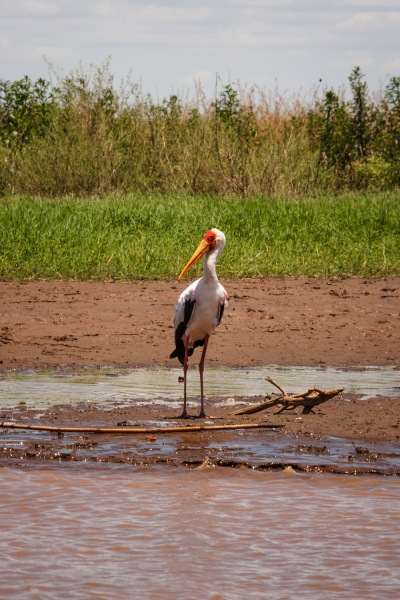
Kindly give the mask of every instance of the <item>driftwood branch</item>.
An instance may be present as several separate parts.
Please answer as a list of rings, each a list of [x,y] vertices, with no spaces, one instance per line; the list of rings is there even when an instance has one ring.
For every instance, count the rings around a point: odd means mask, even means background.
[[[68,427],[44,425],[33,425],[10,422],[1,422],[0,427],[10,429],[22,429],[40,431],[47,431],[55,433],[84,433],[107,434],[128,434],[132,435],[137,434],[156,434],[179,433],[187,433],[218,430],[250,429],[261,428],[272,428],[281,427],[282,425],[259,423],[228,424],[226,425],[211,425],[195,426],[189,425],[185,426],[165,427],[140,428],[122,427]]]
[[[325,390],[315,386],[300,394],[295,394],[291,395],[286,393],[284,389],[276,383],[268,376],[266,380],[280,390],[282,395],[278,396],[274,394],[268,394],[263,402],[252,406],[237,410],[230,414],[235,415],[250,414],[265,410],[273,407],[277,407],[273,414],[278,414],[286,410],[293,410],[302,406],[303,408],[302,414],[308,414],[317,406],[329,400],[344,390],[344,387],[337,388],[329,390]]]

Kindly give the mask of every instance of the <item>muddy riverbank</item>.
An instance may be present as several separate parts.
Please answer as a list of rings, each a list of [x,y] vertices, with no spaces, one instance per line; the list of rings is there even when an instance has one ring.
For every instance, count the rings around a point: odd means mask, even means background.
[[[290,467],[298,471],[362,474],[400,475],[400,451],[398,445],[400,437],[400,399],[380,399],[362,400],[346,396],[333,399],[315,410],[314,414],[303,415],[289,412],[278,414],[268,411],[250,415],[235,416],[231,414],[233,406],[229,398],[212,398],[208,400],[209,417],[204,420],[180,420],[176,409],[154,404],[124,407],[109,405],[107,409],[84,403],[73,406],[56,405],[44,411],[20,407],[1,411],[1,420],[35,425],[46,424],[57,428],[70,427],[114,427],[120,429],[120,434],[77,432],[64,433],[11,429],[0,429],[0,462],[13,465],[40,464],[44,461],[61,462],[111,463],[141,465],[160,464],[195,468],[204,465],[278,470]],[[220,427],[259,424],[260,428],[248,429],[194,431],[199,426]],[[186,430],[170,433],[154,432],[154,428],[165,429],[182,427]],[[131,427],[150,430],[134,435],[122,433]],[[235,405],[247,404],[248,399],[236,398]],[[261,399],[253,398],[252,403]]]
[[[230,294],[230,304],[221,326],[211,339],[207,361],[209,366],[245,367],[271,364],[288,366],[315,365],[321,368],[335,366],[352,369],[375,365],[399,368],[400,361],[400,278],[319,280],[300,278],[223,281]],[[167,357],[173,346],[173,320],[176,298],[184,286],[173,282],[147,282],[121,283],[32,281],[28,282],[0,282],[0,366],[2,371],[45,368],[62,371],[79,367],[113,365],[132,369],[138,366],[178,366]],[[208,405],[212,423],[264,422],[276,427],[276,433],[322,441],[328,437],[352,439],[357,447],[362,440],[372,444],[398,442],[400,434],[400,396],[388,398],[378,393],[372,398],[364,400],[345,391],[341,395],[316,408],[314,414],[302,415],[297,411],[274,415],[272,410],[244,417],[233,417],[226,398],[208,398]],[[68,406],[58,403],[55,396],[53,407],[38,412],[22,405],[1,409],[1,421],[17,421],[63,425],[100,425],[119,426],[165,421],[179,423],[179,409],[147,405],[95,407],[97,403]],[[210,455],[204,450],[195,449],[194,444],[186,459],[200,462]],[[17,457],[18,451],[6,445],[2,457]],[[235,398],[236,403],[256,402],[262,398]],[[319,381],[310,381],[308,385],[318,385]],[[39,458],[41,453],[28,451]],[[301,441],[299,448],[308,445]],[[197,414],[197,406],[190,411]],[[236,434],[230,433],[231,442]],[[183,424],[199,423],[195,420]]]
[[[229,307],[224,314],[223,323],[211,340],[207,354],[207,364],[245,367],[260,365],[318,365],[335,366],[400,365],[400,278],[368,279],[331,279],[284,278],[222,281],[230,296]],[[168,358],[173,346],[173,318],[177,297],[189,282],[161,281],[120,283],[116,282],[29,281],[25,282],[0,282],[0,369],[13,369],[94,365],[145,366],[152,365],[173,366],[177,363]]]

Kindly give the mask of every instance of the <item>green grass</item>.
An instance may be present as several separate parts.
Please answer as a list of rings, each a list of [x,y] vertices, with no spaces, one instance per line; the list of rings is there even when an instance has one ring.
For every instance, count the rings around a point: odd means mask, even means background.
[[[221,199],[202,197],[161,196],[151,197],[141,196],[111,197],[89,200],[71,199],[49,200],[5,198],[0,201],[0,279],[119,279],[123,280],[175,278],[208,228],[218,227],[227,235],[227,246],[217,269],[221,277],[280,276],[288,275],[323,276],[371,276],[400,275],[400,204],[398,195],[389,193],[372,196],[353,195],[303,200],[287,200],[263,198],[241,199]]]

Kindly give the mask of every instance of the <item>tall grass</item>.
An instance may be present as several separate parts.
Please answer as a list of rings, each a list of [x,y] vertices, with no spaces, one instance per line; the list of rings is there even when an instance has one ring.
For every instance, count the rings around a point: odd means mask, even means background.
[[[312,93],[307,100],[298,97],[284,98],[277,93],[268,94],[254,87],[246,93],[239,84],[219,85],[214,98],[208,99],[199,87],[183,98],[175,94],[158,102],[142,92],[141,87],[129,81],[117,91],[107,65],[86,73],[79,71],[54,83],[41,79],[35,82],[26,77],[16,82],[0,81],[0,194],[9,194],[54,197],[73,195],[87,197],[126,193],[184,194],[253,197],[258,195],[288,197],[298,197],[353,190],[398,190],[400,186],[400,77],[393,77],[384,91],[377,95],[370,93],[360,69],[355,67],[349,78],[351,97],[346,100],[340,92],[327,89]]]
[[[219,274],[224,277],[272,276],[295,275],[320,276],[347,275],[351,276],[400,275],[400,206],[395,193],[375,196],[348,195],[336,197],[294,200],[254,198],[221,200],[203,196],[196,197],[175,195],[110,197],[99,199],[51,199],[7,198],[0,201],[0,279],[46,278],[51,279],[117,279],[121,280],[175,278],[206,230],[216,226],[227,234],[227,245],[219,263]]]

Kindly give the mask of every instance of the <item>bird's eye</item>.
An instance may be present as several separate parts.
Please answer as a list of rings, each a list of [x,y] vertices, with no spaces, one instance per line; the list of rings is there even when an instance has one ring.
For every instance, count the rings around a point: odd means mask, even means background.
[[[216,235],[214,232],[210,231],[204,235],[205,242],[206,241],[211,245],[215,245],[216,241]]]

